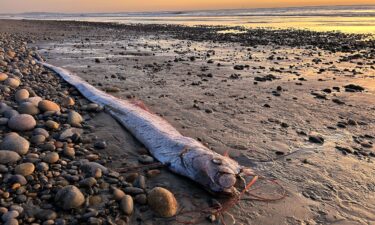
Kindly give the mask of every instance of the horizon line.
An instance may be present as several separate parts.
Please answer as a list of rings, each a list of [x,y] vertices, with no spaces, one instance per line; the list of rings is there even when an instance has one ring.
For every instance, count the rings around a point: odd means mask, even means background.
[[[127,13],[153,13],[182,12],[189,12],[210,11],[231,10],[237,10],[258,9],[281,9],[302,8],[306,8],[327,7],[342,7],[369,6],[375,6],[375,4],[346,4],[344,5],[325,5],[303,6],[298,6],[276,7],[258,7],[250,8],[252,7],[240,8],[230,8],[208,9],[202,9],[180,10],[166,10],[144,11],[124,11],[102,12],[68,12],[46,11],[39,11],[41,12],[35,11],[26,12],[10,13],[0,13],[0,15],[5,15],[3,14],[10,15],[25,14],[32,13],[61,14],[106,14]]]

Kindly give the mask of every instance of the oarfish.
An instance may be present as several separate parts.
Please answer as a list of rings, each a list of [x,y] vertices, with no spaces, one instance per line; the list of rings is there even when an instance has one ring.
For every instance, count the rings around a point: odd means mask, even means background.
[[[128,100],[119,99],[96,88],[68,70],[48,64],[44,62],[39,63],[55,72],[67,82],[73,86],[84,96],[89,100],[102,106],[134,136],[143,144],[156,159],[175,173],[185,176],[202,185],[211,192],[220,193],[235,194],[236,190],[235,185],[239,176],[245,169],[234,160],[228,157],[219,154],[211,150],[198,141],[192,138],[184,136],[164,119],[151,112],[140,107]]]

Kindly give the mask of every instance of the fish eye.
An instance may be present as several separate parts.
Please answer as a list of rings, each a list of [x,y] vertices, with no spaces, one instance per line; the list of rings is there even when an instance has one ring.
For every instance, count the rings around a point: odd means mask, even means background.
[[[214,164],[221,165],[222,164],[222,160],[217,158],[213,158],[215,159],[212,159],[212,161]]]

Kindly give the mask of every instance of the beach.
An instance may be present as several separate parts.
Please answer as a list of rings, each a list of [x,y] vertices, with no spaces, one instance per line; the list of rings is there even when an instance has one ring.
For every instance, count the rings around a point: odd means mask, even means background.
[[[51,135],[42,142],[31,143],[32,150],[14,163],[1,170],[0,184],[2,214],[13,205],[21,206],[18,219],[19,224],[88,224],[128,224],[180,224],[179,219],[203,218],[197,224],[223,224],[220,219],[194,213],[168,219],[160,218],[143,199],[153,187],[164,187],[176,196],[180,211],[198,211],[218,201],[225,206],[227,198],[211,194],[192,181],[172,173],[166,168],[143,167],[134,171],[150,154],[132,135],[99,107],[89,111],[90,103],[54,73],[45,69],[36,68],[31,58],[37,56],[51,64],[68,69],[96,87],[119,98],[140,100],[154,113],[165,119],[184,135],[196,139],[216,152],[224,154],[263,177],[252,188],[257,198],[247,196],[222,214],[226,224],[375,224],[375,160],[375,114],[375,40],[368,35],[298,30],[274,30],[221,27],[189,27],[174,25],[135,25],[89,22],[14,20],[0,20],[1,49],[0,72],[20,78],[22,85],[6,89],[7,84],[2,84],[2,100],[19,112],[20,104],[13,97],[18,89],[34,89],[36,95],[57,102],[61,107],[61,113],[49,115],[38,113],[33,115],[36,120],[36,127],[45,128]],[[112,171],[95,178],[97,183],[90,188],[80,186],[85,199],[95,199],[69,211],[61,209],[53,196],[64,186],[76,185],[91,176],[81,176],[78,164],[84,159],[101,164]],[[13,183],[5,182],[7,175],[13,174],[17,164],[30,162],[37,165],[46,153],[56,152],[60,160],[49,164],[50,170],[34,172],[24,176],[31,180],[23,185],[25,191],[11,190]],[[66,120],[70,109],[82,114],[83,134],[76,144],[71,140],[58,141],[55,136],[71,126]],[[123,188],[135,187],[139,192],[124,192],[134,199],[134,212],[127,216],[120,204],[112,199],[113,188]],[[24,213],[31,204],[39,203],[38,208],[55,212],[55,217],[40,216]],[[35,181],[41,182],[41,175],[47,176],[53,192],[46,185],[35,189]],[[17,132],[30,142],[35,135],[29,130]],[[12,129],[3,124],[0,135],[2,142]],[[75,157],[64,154],[68,145],[78,153]],[[48,120],[59,122],[59,128],[46,128]],[[77,104],[64,106],[64,100],[70,96]],[[32,51],[28,56],[17,52],[25,49]],[[15,54],[11,58],[7,52],[12,47]],[[147,181],[139,187],[139,179]],[[64,171],[71,174],[67,176],[60,176]],[[1,118],[13,118],[3,113]],[[24,192],[37,193],[37,197]],[[49,148],[46,143],[56,146]],[[12,196],[4,197],[6,192]]]

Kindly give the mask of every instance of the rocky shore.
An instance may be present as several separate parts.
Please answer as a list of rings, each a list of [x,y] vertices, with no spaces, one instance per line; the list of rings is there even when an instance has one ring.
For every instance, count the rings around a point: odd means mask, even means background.
[[[191,27],[152,25],[130,25],[61,21],[20,21],[0,20],[0,88],[1,92],[0,123],[0,210],[1,222],[11,224],[176,224],[199,219],[199,224],[221,224],[216,214],[201,213],[201,209],[226,204],[228,200],[211,195],[191,181],[177,176],[158,166],[147,150],[98,106],[87,101],[77,91],[51,72],[39,66],[35,61],[43,58],[51,64],[69,69],[93,85],[120,98],[135,98],[144,102],[150,110],[163,117],[185,135],[195,138],[219,153],[226,154],[268,179],[257,182],[252,193],[262,198],[254,199],[247,196],[224,213],[225,224],[310,224],[372,224],[375,219],[374,177],[375,83],[374,39],[366,35],[358,35],[291,30],[270,30],[258,29],[237,33],[220,33],[228,29],[224,27]],[[287,190],[287,197],[277,201],[260,201],[279,197],[279,189],[274,184],[275,180]],[[172,216],[192,211],[183,218]]]
[[[33,49],[28,47],[26,41],[21,38],[7,35],[0,35],[0,64],[1,100],[0,108],[1,121],[0,134],[0,211],[2,223],[6,225],[29,224],[57,225],[72,224],[127,224],[134,210],[134,205],[149,205],[159,217],[173,217],[177,211],[177,203],[173,195],[166,189],[159,187],[153,189],[147,196],[146,177],[135,173],[127,179],[119,173],[102,165],[111,161],[106,157],[102,157],[101,152],[107,148],[106,140],[98,140],[98,137],[91,134],[96,128],[85,123],[103,110],[101,107],[84,99],[79,93],[56,75],[37,64],[36,59],[41,60],[41,56]],[[154,162],[151,156],[143,155],[140,161],[145,164]],[[150,174],[159,172],[152,170]]]

